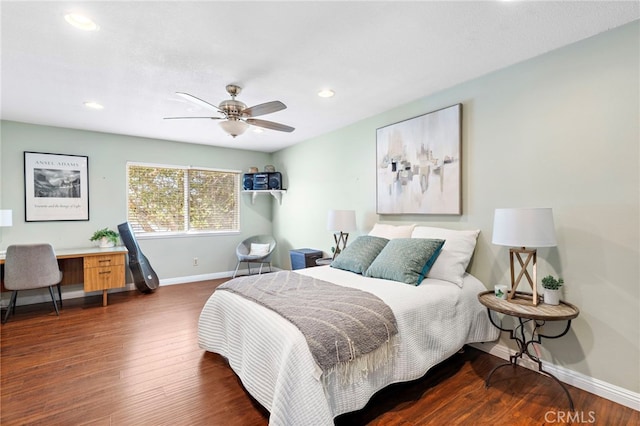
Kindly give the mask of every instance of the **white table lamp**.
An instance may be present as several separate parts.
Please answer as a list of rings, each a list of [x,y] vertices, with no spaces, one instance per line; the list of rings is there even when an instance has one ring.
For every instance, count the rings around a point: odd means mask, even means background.
[[[12,225],[12,210],[0,210],[0,227],[11,227]]]
[[[538,305],[536,262],[537,263],[536,247],[552,247],[557,245],[553,217],[551,208],[506,208],[495,210],[492,243],[497,245],[510,246],[510,257],[511,289],[508,296],[509,301],[515,296],[517,287],[522,277],[526,276],[533,291],[533,304]],[[520,265],[521,269],[516,278],[514,263],[514,255]],[[531,262],[532,268],[532,276],[528,271],[528,267]],[[528,255],[523,262],[522,253]]]
[[[12,210],[0,210],[0,227],[11,227],[12,225]],[[0,255],[4,255],[6,252],[6,250],[0,250]],[[0,234],[0,243],[1,241],[1,232]]]
[[[356,226],[355,211],[351,210],[331,210],[328,212],[327,225],[327,230],[334,232],[334,240],[336,245],[333,256],[333,260],[346,246],[348,237],[350,231],[354,231],[358,228]]]

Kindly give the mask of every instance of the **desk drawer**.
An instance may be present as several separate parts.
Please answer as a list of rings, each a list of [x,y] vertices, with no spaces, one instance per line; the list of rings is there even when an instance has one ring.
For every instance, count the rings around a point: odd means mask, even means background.
[[[125,285],[125,270],[124,265],[115,265],[106,267],[86,268],[84,276],[84,292],[103,290],[122,287]]]
[[[124,265],[125,261],[123,254],[116,254],[114,255],[106,255],[88,256],[84,258],[84,268],[106,267],[110,266],[119,265]]]

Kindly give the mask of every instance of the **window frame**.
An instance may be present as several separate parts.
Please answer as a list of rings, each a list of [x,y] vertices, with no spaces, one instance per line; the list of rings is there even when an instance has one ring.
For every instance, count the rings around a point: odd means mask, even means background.
[[[129,220],[130,177],[129,170],[130,166],[170,169],[177,169],[185,171],[192,170],[200,170],[225,173],[232,173],[236,174],[235,192],[238,201],[237,205],[238,225],[236,230],[207,231],[203,230],[196,230],[157,232],[135,232],[136,238],[145,239],[180,238],[201,237],[232,235],[237,235],[241,233],[241,211],[242,171],[235,169],[224,169],[207,167],[176,165],[131,161],[127,161],[125,166],[126,180],[126,219]],[[186,188],[185,195],[188,201],[188,194],[189,184],[186,179],[185,183]],[[188,224],[188,202],[185,203],[187,211],[185,218]]]

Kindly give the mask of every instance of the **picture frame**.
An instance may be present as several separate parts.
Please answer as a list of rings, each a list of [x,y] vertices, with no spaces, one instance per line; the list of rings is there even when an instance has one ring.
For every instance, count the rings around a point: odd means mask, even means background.
[[[462,103],[447,107],[377,129],[376,134],[376,212],[380,214],[395,215],[399,214],[462,215]]]
[[[32,152],[24,151],[25,204],[25,222],[54,221],[89,221],[89,213],[88,156]]]

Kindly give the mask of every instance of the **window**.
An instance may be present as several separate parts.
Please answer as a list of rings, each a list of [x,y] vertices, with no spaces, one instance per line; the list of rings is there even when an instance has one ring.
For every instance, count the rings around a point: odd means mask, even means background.
[[[239,196],[240,172],[175,166],[141,164],[137,163],[127,163],[128,195],[127,218],[136,234],[159,235],[192,233],[239,232]]]

